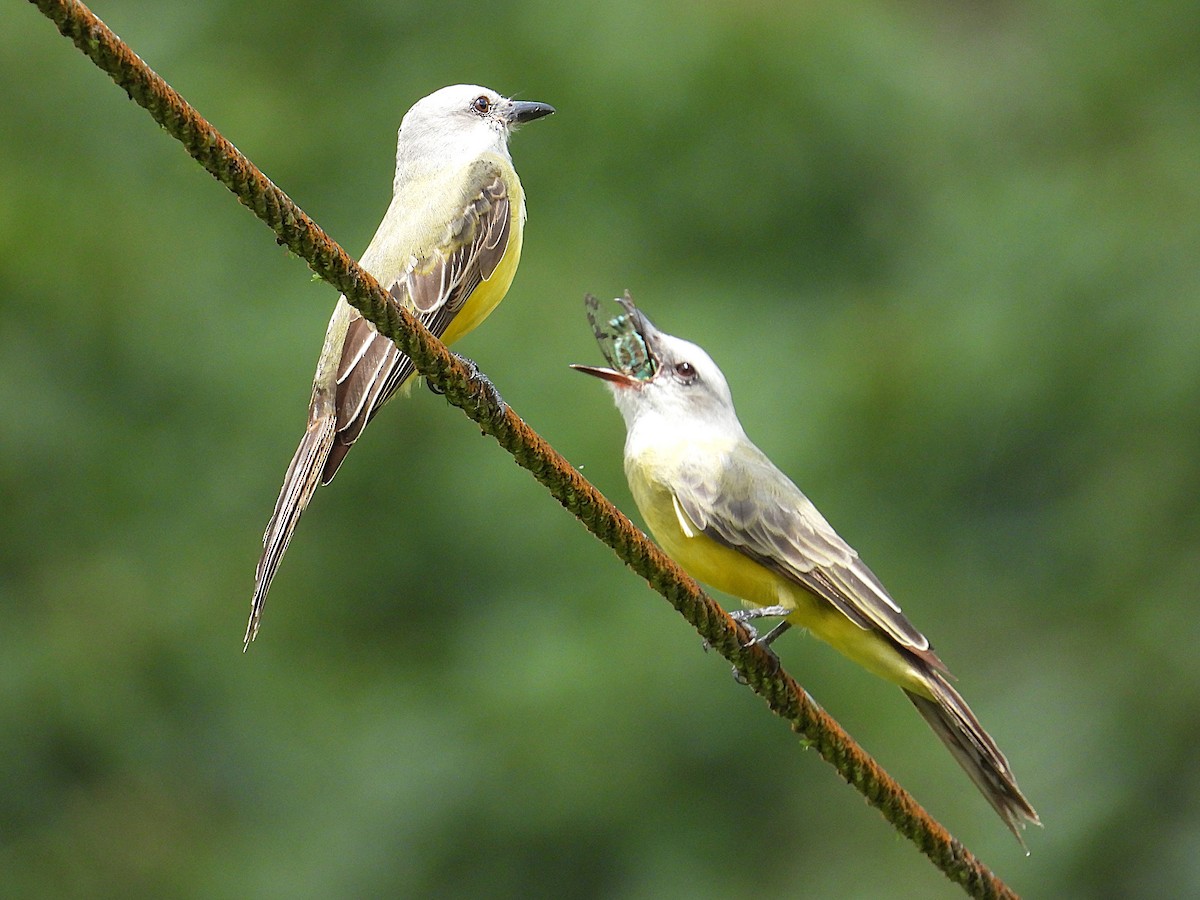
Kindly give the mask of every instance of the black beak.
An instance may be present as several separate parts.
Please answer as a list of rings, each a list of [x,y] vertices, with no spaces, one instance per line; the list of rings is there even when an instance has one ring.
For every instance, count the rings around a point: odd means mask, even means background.
[[[506,120],[510,123],[520,124],[541,118],[556,112],[555,108],[545,103],[534,101],[520,101],[510,100],[505,115]]]

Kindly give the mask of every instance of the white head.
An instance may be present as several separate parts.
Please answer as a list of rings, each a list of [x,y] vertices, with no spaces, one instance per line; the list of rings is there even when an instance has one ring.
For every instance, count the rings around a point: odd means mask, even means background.
[[[457,156],[470,161],[484,153],[495,153],[510,159],[507,143],[509,135],[518,125],[554,113],[554,108],[543,102],[510,100],[490,89],[476,85],[453,85],[438,90],[415,103],[404,117],[398,135],[397,178],[403,170],[411,175],[425,169],[444,167]]]
[[[695,436],[705,433],[735,436],[743,434],[726,379],[716,364],[702,348],[688,341],[664,333],[655,328],[627,296],[619,301],[627,310],[626,315],[613,320],[609,326],[622,333],[613,335],[594,328],[613,369],[576,365],[572,368],[605,380],[631,434],[638,425],[653,426],[658,432],[665,428]],[[611,352],[604,342],[615,337],[615,349]]]

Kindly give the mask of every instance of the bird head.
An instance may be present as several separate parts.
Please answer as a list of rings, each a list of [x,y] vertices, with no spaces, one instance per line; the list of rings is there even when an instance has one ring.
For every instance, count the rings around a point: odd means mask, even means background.
[[[597,341],[610,367],[597,367],[575,364],[571,368],[605,380],[630,429],[638,419],[648,416],[688,429],[706,425],[721,428],[737,423],[730,390],[723,374],[708,354],[697,345],[658,330],[636,306],[627,291],[624,297],[615,300],[625,312],[606,321],[598,320],[599,302],[590,293],[585,299],[588,317]]]
[[[521,124],[541,118],[555,112],[554,106],[536,101],[521,101],[507,98],[488,88],[477,85],[452,85],[438,90],[416,102],[404,116],[398,136],[398,156],[400,161],[429,160],[444,166],[447,153],[461,154],[470,159],[486,152],[493,152],[508,157],[507,140],[514,129]]]

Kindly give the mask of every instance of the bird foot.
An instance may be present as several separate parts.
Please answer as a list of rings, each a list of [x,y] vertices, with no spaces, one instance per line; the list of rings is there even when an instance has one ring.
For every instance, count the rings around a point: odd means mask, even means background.
[[[776,670],[781,664],[779,658],[770,646],[774,641],[791,627],[791,623],[785,619],[769,631],[766,635],[759,637],[757,630],[750,622],[754,619],[759,618],[785,616],[793,612],[790,608],[783,606],[774,606],[770,607],[759,607],[734,611],[729,616],[744,626],[751,635],[751,639],[743,646],[747,649],[756,645],[762,648],[772,659]],[[734,680],[743,685],[748,683],[737,668],[733,668],[732,673]]]
[[[777,605],[778,606],[754,607],[729,612],[730,618],[744,626],[751,636],[751,640],[746,647],[758,642],[757,630],[751,623],[753,619],[787,617],[793,610],[787,606]],[[782,632],[778,626],[768,636],[771,641]]]
[[[508,408],[506,403],[488,376],[482,372],[477,364],[469,357],[451,351],[451,353],[467,371],[469,379],[478,386],[483,399],[483,404],[492,418],[498,419],[504,415]],[[444,395],[445,391],[437,387],[430,381],[426,379],[426,384],[432,392],[438,395]]]
[[[463,364],[470,374],[471,380],[479,385],[486,407],[495,419],[503,417],[507,411],[508,407],[498,390],[488,376],[484,374],[473,360],[467,357],[455,354],[456,358]]]

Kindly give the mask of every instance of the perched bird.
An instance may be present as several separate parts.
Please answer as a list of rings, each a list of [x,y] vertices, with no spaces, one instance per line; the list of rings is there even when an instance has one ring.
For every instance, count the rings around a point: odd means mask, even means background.
[[[737,618],[785,616],[784,622],[760,641],[767,643],[792,624],[808,629],[864,668],[900,686],[1020,842],[1025,821],[1040,824],[1036,813],[1022,794],[1001,751],[948,680],[949,673],[924,636],[909,622],[879,580],[793,483],[747,437],[736,414],[727,380],[706,352],[694,344],[658,331],[627,296],[620,302],[626,311],[605,324],[596,322],[597,301],[588,296],[589,319],[611,368],[573,367],[605,380],[628,427],[623,464],[635,503],[660,546],[697,579],[752,605]]]
[[[526,211],[524,193],[508,149],[508,137],[516,126],[555,112],[546,103],[511,100],[478,85],[452,85],[417,101],[403,118],[398,134],[396,166],[392,201],[359,264],[444,343],[449,344],[478,326],[504,298],[520,259]],[[414,375],[413,363],[342,298],[332,315],[316,369],[306,431],[291,462],[264,537],[245,640],[246,647],[256,636],[267,591],[300,517],[319,484],[328,484],[364,428],[386,401]]]

